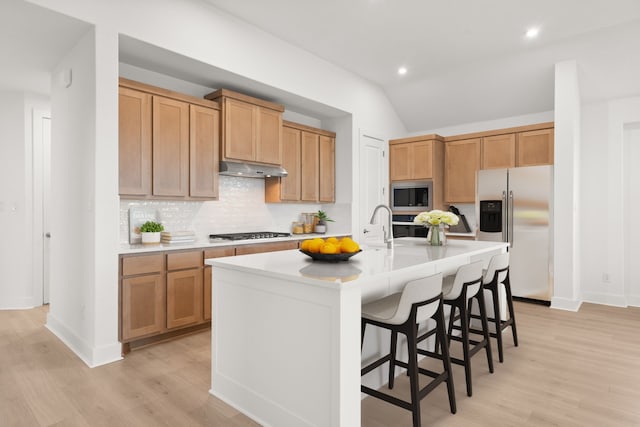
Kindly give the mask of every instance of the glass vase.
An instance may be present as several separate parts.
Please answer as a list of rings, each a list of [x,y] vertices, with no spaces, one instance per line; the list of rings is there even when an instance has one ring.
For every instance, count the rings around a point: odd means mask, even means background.
[[[446,243],[446,237],[444,231],[444,227],[441,225],[430,225],[427,235],[427,243],[432,246],[444,246]]]

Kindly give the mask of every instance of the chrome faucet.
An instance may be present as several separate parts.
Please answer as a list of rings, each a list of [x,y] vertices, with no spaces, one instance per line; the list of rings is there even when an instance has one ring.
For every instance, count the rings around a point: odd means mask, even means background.
[[[393,243],[392,220],[392,211],[387,205],[381,204],[376,206],[374,210],[370,220],[370,224],[374,224],[374,219],[377,213],[380,208],[386,209],[388,213],[388,221],[387,228],[385,231],[383,225],[384,237],[384,243],[386,243],[388,249],[393,249]]]

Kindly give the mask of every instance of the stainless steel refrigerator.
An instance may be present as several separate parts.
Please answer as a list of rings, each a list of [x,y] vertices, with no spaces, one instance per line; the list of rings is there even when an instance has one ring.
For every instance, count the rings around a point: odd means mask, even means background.
[[[478,240],[502,241],[509,242],[510,264],[510,279],[513,295],[534,300],[550,301],[553,293],[553,247],[552,236],[553,166],[534,166],[503,169],[480,170],[478,173],[476,199],[476,216],[479,225]]]

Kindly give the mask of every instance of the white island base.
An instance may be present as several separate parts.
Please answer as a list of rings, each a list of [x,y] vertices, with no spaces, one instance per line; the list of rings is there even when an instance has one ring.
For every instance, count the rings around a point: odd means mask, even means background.
[[[297,250],[212,259],[205,262],[213,266],[212,373],[211,393],[261,424],[267,426],[360,426],[360,375],[361,359],[375,356],[388,346],[387,338],[367,332],[367,345],[362,357],[360,346],[360,316],[361,304],[401,290],[407,281],[439,272],[451,275],[459,266],[481,258],[487,262],[493,254],[506,251],[506,243],[451,240],[445,247],[431,247],[421,238],[405,238],[396,240],[394,249],[368,248],[347,262],[335,263],[315,262]]]

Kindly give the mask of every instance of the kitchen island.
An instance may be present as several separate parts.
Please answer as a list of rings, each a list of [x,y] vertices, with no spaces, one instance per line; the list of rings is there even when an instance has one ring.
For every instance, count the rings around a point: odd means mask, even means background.
[[[456,240],[450,240],[448,246],[436,247],[427,246],[424,238],[396,239],[394,248],[368,247],[347,262],[333,263],[315,262],[301,252],[294,250],[206,260],[213,267],[212,370],[211,393],[263,425],[270,426],[360,426],[360,369],[362,357],[368,358],[367,347],[361,357],[360,340],[360,304],[400,291],[407,281],[439,272],[452,275],[459,266],[480,259],[487,263],[492,255],[506,251],[506,243]],[[377,335],[373,352],[378,354],[385,340]]]

